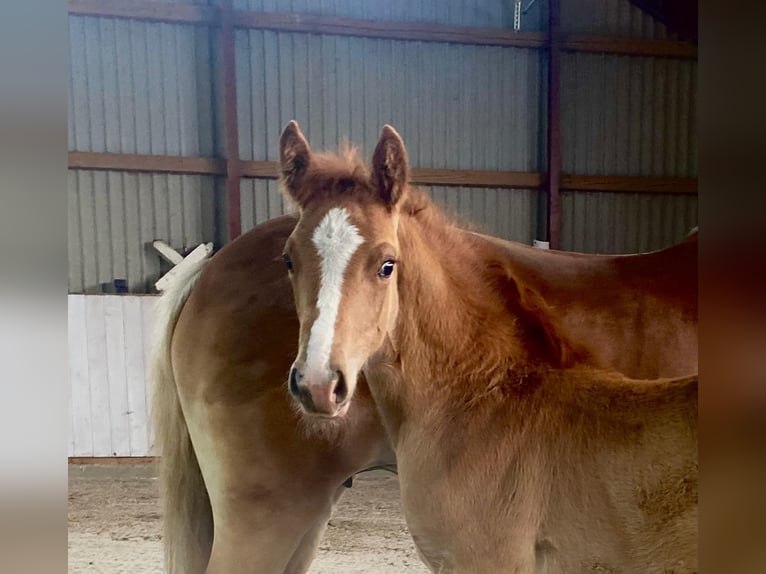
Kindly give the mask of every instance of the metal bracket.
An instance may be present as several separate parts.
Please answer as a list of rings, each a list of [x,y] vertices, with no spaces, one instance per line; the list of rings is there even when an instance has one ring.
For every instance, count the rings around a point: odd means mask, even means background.
[[[530,0],[530,1],[525,8],[522,8],[522,0],[515,0],[514,7],[514,15],[513,30],[518,32],[521,28],[521,15],[527,13],[530,9],[538,0]]]

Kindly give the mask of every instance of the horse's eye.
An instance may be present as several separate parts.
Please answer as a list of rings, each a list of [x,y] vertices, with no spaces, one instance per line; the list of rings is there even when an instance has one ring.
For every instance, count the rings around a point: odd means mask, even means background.
[[[283,254],[283,259],[285,264],[288,271],[292,271],[293,269],[293,264],[290,258],[287,254]]]
[[[382,278],[386,278],[390,277],[393,272],[395,264],[394,260],[386,260],[382,265],[378,271],[378,275]]]

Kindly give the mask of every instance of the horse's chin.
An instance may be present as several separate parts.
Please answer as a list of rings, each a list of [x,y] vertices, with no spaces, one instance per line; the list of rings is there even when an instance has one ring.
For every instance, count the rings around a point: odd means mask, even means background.
[[[304,409],[297,401],[293,401],[293,410],[297,413],[300,426],[307,437],[318,437],[328,440],[334,440],[348,426],[349,416],[349,412],[352,400],[348,399],[340,409],[334,415],[329,415],[309,412]]]

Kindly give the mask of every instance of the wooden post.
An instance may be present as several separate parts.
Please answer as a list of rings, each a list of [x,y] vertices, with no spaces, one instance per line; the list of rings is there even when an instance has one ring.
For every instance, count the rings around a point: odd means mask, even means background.
[[[241,232],[240,176],[241,171],[238,138],[237,96],[236,89],[235,46],[232,0],[223,0],[221,6],[221,31],[223,71],[224,138],[226,161],[226,183],[228,236],[230,241],[239,236]]]
[[[548,211],[547,216],[547,232],[550,249],[561,249],[561,208],[560,187],[561,165],[560,77],[560,5],[559,0],[549,0],[548,22],[549,28],[548,55],[549,59],[548,72],[548,101],[547,168],[546,186]]]

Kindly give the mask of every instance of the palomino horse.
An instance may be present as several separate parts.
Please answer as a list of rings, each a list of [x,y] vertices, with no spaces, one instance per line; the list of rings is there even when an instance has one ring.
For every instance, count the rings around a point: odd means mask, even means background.
[[[298,220],[287,215],[262,224],[230,244],[174,285],[160,300],[154,363],[156,444],[160,452],[166,562],[168,574],[233,573],[299,573],[307,571],[331,510],[347,478],[369,467],[395,462],[364,377],[358,381],[351,408],[343,419],[309,420],[296,412],[287,392],[287,376],[298,349],[299,324],[282,255],[286,241]],[[581,255],[537,250],[520,244],[496,240],[510,269],[523,280],[528,297],[553,308],[557,311],[557,324],[547,327],[560,330],[577,345],[585,363],[614,368],[635,377],[674,376],[697,371],[696,239],[664,250],[644,255],[618,257]],[[324,185],[346,185],[367,179],[367,170],[351,157],[313,156],[313,167],[324,165],[329,178]],[[678,338],[670,345],[661,345],[656,333]]]
[[[295,123],[289,124],[280,139],[285,188],[300,208],[300,219],[286,243],[284,256],[291,279],[300,327],[299,347],[288,388],[307,414],[332,419],[347,417],[359,374],[363,371],[396,453],[403,509],[419,554],[434,572],[488,573],[577,572],[696,572],[697,444],[697,377],[636,381],[611,371],[578,366],[589,351],[560,334],[560,310],[528,287],[513,269],[506,249],[482,237],[458,231],[425,194],[408,188],[407,152],[399,135],[386,125],[373,155],[372,173],[347,177],[314,156]],[[685,352],[674,333],[650,328],[644,339]],[[626,335],[616,332],[615,347],[627,353],[638,353]]]

